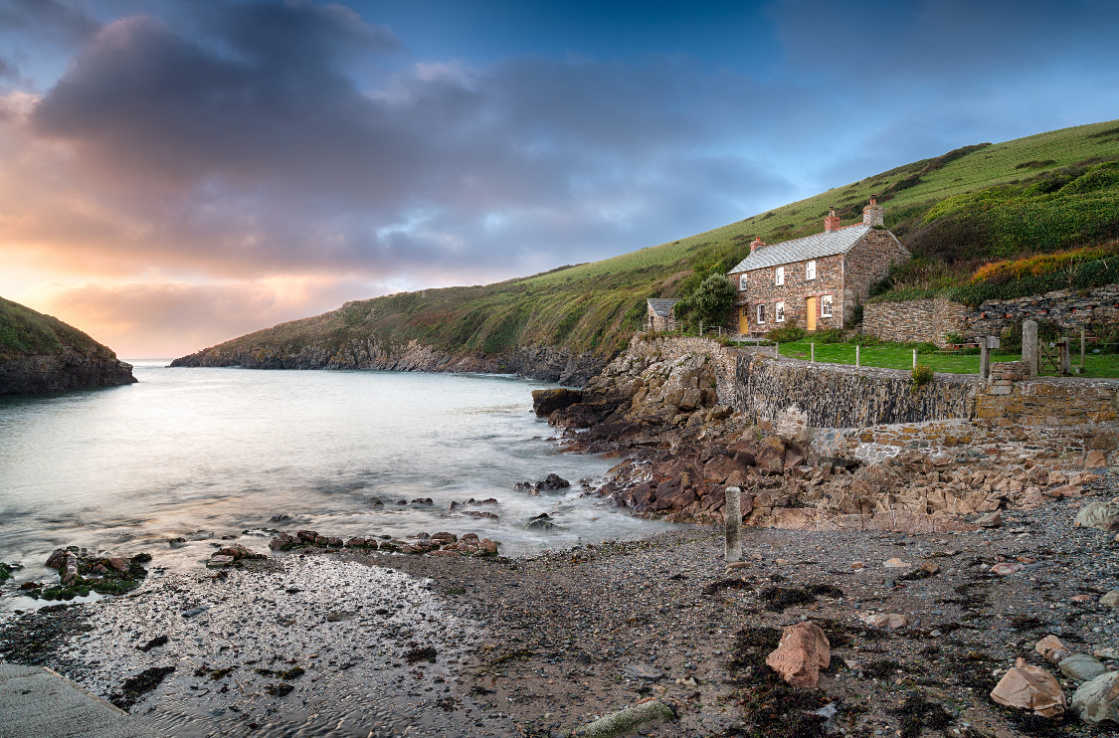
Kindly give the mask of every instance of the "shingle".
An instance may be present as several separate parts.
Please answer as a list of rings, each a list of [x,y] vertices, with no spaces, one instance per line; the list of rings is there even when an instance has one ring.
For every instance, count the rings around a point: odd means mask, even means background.
[[[728,273],[736,273],[777,266],[845,253],[859,241],[872,228],[866,225],[858,224],[834,231],[824,232],[793,240],[760,248],[745,258]]]
[[[681,300],[675,299],[648,299],[647,303],[653,309],[655,314],[660,317],[671,317],[673,306]]]

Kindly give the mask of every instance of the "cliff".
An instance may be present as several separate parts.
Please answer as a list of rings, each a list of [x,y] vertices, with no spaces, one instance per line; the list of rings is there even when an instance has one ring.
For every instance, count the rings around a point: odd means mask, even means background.
[[[0,395],[49,393],[96,387],[123,385],[136,382],[130,365],[117,359],[113,351],[77,329],[49,316],[37,312],[17,303],[0,298]]]

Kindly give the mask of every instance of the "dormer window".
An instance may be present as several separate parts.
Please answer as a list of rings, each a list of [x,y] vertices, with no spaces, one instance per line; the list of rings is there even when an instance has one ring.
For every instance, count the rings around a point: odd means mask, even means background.
[[[811,260],[806,263],[805,274],[805,280],[812,280],[816,279],[816,260]]]
[[[780,266],[775,268],[775,280],[774,284],[777,286],[782,286],[784,283],[784,266]]]
[[[747,291],[747,275],[748,274],[744,273],[740,275],[739,282],[739,291]]]

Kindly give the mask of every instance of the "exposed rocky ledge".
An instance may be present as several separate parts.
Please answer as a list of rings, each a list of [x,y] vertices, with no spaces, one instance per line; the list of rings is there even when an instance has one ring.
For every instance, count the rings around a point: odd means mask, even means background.
[[[512,373],[531,378],[571,385],[582,385],[601,370],[606,362],[603,358],[588,352],[579,354],[563,349],[545,346],[520,347],[513,352],[497,355],[446,352],[413,340],[403,345],[387,344],[373,337],[352,340],[340,347],[328,346],[322,343],[276,348],[257,343],[242,345],[232,342],[208,348],[173,361],[172,367],[219,367],[236,366],[255,369],[351,369],[444,372]]]
[[[0,395],[49,393],[97,387],[126,385],[137,381],[132,374],[132,366],[113,357],[95,356],[69,349],[61,353],[44,355],[38,354],[25,355],[0,364]]]

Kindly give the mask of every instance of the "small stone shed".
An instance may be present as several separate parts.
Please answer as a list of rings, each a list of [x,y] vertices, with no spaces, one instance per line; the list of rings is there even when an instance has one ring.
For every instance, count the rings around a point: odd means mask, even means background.
[[[646,328],[650,331],[674,331],[676,327],[676,321],[673,308],[680,299],[647,299],[647,311]]]
[[[736,304],[737,326],[741,334],[762,333],[794,323],[810,331],[842,327],[849,311],[867,297],[871,284],[885,276],[892,265],[909,259],[910,255],[897,238],[884,227],[884,211],[873,194],[863,212],[863,222],[842,227],[833,207],[824,220],[824,232],[773,245],[756,238],[751,245],[751,253],[727,274],[737,291]]]

